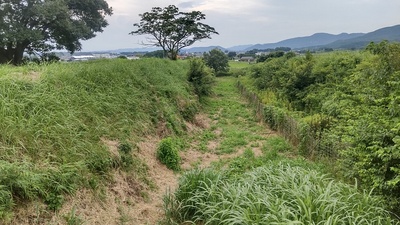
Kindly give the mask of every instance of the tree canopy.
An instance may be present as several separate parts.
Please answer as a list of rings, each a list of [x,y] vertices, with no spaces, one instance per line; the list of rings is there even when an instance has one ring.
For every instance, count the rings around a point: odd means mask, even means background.
[[[105,0],[7,0],[2,0],[0,6],[0,63],[6,63],[21,64],[24,51],[31,53],[40,52],[47,52],[53,49],[66,49],[72,53],[81,49],[81,45],[80,40],[87,40],[94,37],[96,32],[102,32],[104,27],[108,25],[105,16],[112,15],[112,10]]]
[[[213,27],[200,22],[198,22],[205,19],[205,15],[199,11],[185,12],[180,12],[178,8],[172,4],[164,8],[153,7],[151,11],[140,14],[141,21],[132,25],[138,28],[138,29],[129,33],[133,35],[151,35],[147,40],[149,45],[160,47],[162,48],[164,52],[168,53],[168,57],[175,60],[180,49],[191,45],[200,39],[210,38],[211,34],[218,34]]]
[[[229,57],[223,52],[219,49],[215,48],[209,52],[203,54],[204,62],[205,60],[206,65],[213,69],[217,74],[220,72],[228,72],[229,68]]]

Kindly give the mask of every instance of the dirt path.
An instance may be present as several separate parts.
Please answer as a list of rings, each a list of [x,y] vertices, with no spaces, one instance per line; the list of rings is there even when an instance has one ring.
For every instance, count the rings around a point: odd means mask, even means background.
[[[23,209],[27,212],[15,221],[21,224],[66,224],[67,219],[72,224],[110,224],[135,224],[139,225],[144,224],[155,225],[163,218],[163,197],[167,190],[172,191],[177,188],[180,174],[169,170],[156,159],[156,151],[160,138],[148,137],[137,144],[138,150],[136,154],[148,167],[148,180],[152,181],[153,188],[146,187],[138,176],[120,171],[115,172],[106,191],[93,195],[92,191],[82,191],[68,198],[62,209],[56,214],[49,217],[50,223],[34,219],[40,217],[42,213],[46,213],[44,205],[30,205]],[[253,111],[239,94],[235,86],[235,77],[217,78],[217,84],[215,88],[215,95],[206,102],[203,111],[207,113],[197,115],[194,124],[188,124],[189,129],[188,140],[188,148],[180,153],[182,160],[181,166],[183,171],[198,167],[202,168],[211,166],[216,163],[227,163],[231,159],[242,155],[245,150],[251,150],[255,156],[260,156],[262,152],[263,142],[272,136],[277,136],[274,132],[266,128],[266,126],[256,121]],[[104,140],[112,152],[116,151],[119,142]]]
[[[251,149],[256,157],[262,154],[262,142],[272,136],[276,136],[276,133],[266,128],[265,125],[256,121],[253,111],[239,94],[235,86],[236,79],[229,77],[226,78],[218,78],[214,96],[205,105],[203,111],[208,113],[197,115],[195,121],[196,127],[192,127],[190,137],[189,148],[180,153],[182,160],[182,170],[189,170],[196,167],[204,168],[208,167],[217,162],[223,162],[241,155],[245,149]],[[156,144],[157,140],[146,143],[142,143],[141,147],[145,153],[143,158],[149,166],[152,178],[158,187],[157,191],[151,194],[152,201],[143,204],[143,208],[148,210],[147,216],[154,216],[153,218],[147,217],[146,222],[149,224],[156,224],[157,219],[162,219],[162,197],[167,190],[173,190],[178,186],[177,182],[180,174],[175,174],[159,163],[155,158]]]
[[[262,154],[262,142],[272,136],[276,136],[276,133],[266,128],[265,125],[256,121],[253,111],[239,94],[235,86],[235,79],[231,77],[225,78],[218,78],[214,96],[205,105],[203,111],[208,113],[196,115],[195,126],[190,125],[189,148],[180,153],[182,160],[182,170],[189,170],[196,167],[202,168],[211,166],[214,162],[222,162],[240,156],[245,149],[251,149],[256,157]],[[150,201],[141,203],[139,207],[136,207],[138,213],[135,220],[139,224],[155,224],[163,218],[162,197],[168,190],[173,190],[178,186],[179,173],[174,173],[156,160],[156,151],[158,140],[150,138],[148,140],[139,144],[142,159],[146,162],[149,167],[151,177],[157,187],[156,191],[150,193]]]

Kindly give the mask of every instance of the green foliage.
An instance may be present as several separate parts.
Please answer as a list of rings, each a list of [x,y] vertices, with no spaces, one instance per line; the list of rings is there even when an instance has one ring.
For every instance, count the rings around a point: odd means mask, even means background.
[[[134,174],[146,185],[151,186],[147,173],[148,167],[136,156],[130,140],[136,140],[146,135],[156,135],[160,132],[171,134],[185,131],[184,108],[196,107],[198,103],[186,79],[188,66],[187,62],[155,59],[132,60],[105,60],[68,64],[52,64],[44,65],[30,64],[22,67],[0,66],[0,95],[2,99],[0,103],[0,156],[0,224],[12,216],[13,206],[22,202],[41,201],[47,203],[49,209],[56,210],[61,207],[65,198],[80,188],[88,187],[94,189],[102,188],[105,180],[113,169],[122,169]],[[112,153],[102,140],[123,140],[119,145],[117,154]],[[158,124],[171,124],[171,126],[157,129]],[[185,114],[193,114],[194,108]]]
[[[14,204],[11,191],[6,187],[8,186],[0,185],[0,220],[2,220],[7,221],[11,216],[12,215],[11,210]]]
[[[104,0],[61,1],[32,1],[24,0],[20,1],[6,0],[2,0],[0,11],[0,15],[2,15],[2,21],[0,24],[0,32],[2,36],[0,40],[0,63],[6,63],[21,64],[25,49],[31,53],[38,52],[47,52],[55,48],[59,49],[64,48],[71,52],[73,52],[81,49],[81,45],[80,40],[86,40],[94,37],[96,32],[102,32],[104,27],[108,25],[105,19],[106,16],[112,15],[112,10]]]
[[[206,53],[203,54],[203,58],[207,66],[211,68],[215,71],[216,75],[218,75],[222,76],[222,74],[228,72],[229,68],[229,59],[227,55],[219,49],[216,48]]]
[[[164,202],[166,211],[170,221],[190,223],[225,224],[397,224],[388,212],[382,208],[382,201],[367,192],[359,193],[357,187],[351,186],[336,182],[315,171],[282,164],[257,168],[238,177],[227,178],[225,172],[219,172],[212,170],[196,170],[185,173],[179,183],[179,187],[174,194],[167,195]]]
[[[264,62],[268,60],[269,59],[283,57],[285,54],[285,52],[281,51],[277,51],[273,52],[270,52],[272,53],[262,55],[259,57],[257,57],[257,63]],[[291,53],[290,55],[292,55]]]
[[[287,58],[283,57],[270,59],[251,68],[250,72],[252,82],[247,82],[247,86],[254,84],[264,103],[270,104],[264,107],[264,119],[274,129],[296,131],[286,138],[295,137],[300,151],[304,156],[313,157],[332,157],[332,161],[338,158],[341,168],[341,174],[350,180],[358,179],[363,188],[374,188],[374,193],[385,196],[394,211],[399,214],[400,196],[399,168],[400,162],[398,138],[399,134],[400,58],[400,43],[395,43],[382,42],[377,44],[371,43],[364,52],[333,52],[313,55],[309,54]],[[277,100],[288,104],[276,104]],[[274,94],[263,95],[270,92]]]
[[[178,7],[174,5],[170,5],[164,8],[156,7],[152,8],[151,12],[146,12],[139,15],[141,19],[140,23],[132,24],[139,29],[129,33],[135,35],[141,35],[145,34],[151,36],[150,43],[155,46],[160,47],[167,53],[170,59],[176,60],[178,52],[183,48],[189,46],[202,39],[210,38],[211,34],[218,34],[213,27],[200,22],[199,21],[205,19],[205,15],[199,11],[185,12],[180,12]]]
[[[194,91],[199,97],[211,95],[212,93],[212,87],[214,83],[214,78],[212,74],[205,65],[201,59],[194,59],[190,60],[190,65],[189,70],[187,74],[187,80],[191,83],[194,88]]]
[[[127,142],[122,142],[124,143],[120,143],[118,147],[120,158],[120,165],[117,166],[119,166],[126,170],[127,170],[131,169],[134,165],[133,164],[135,163],[132,155],[132,146],[131,144]]]
[[[292,148],[292,147],[286,140],[281,137],[272,137],[267,139],[265,144],[265,148],[270,149],[276,150],[278,152],[287,152],[291,150]]]
[[[179,155],[179,151],[177,146],[175,140],[169,137],[161,140],[157,149],[157,158],[158,160],[169,168],[175,171],[179,171],[180,169],[180,162],[181,160]]]

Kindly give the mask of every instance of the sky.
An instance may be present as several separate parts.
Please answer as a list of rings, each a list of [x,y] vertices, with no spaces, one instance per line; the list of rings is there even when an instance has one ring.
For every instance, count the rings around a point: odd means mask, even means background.
[[[219,46],[227,48],[240,45],[272,43],[291,38],[306,36],[321,32],[333,34],[346,33],[367,33],[381,28],[400,24],[400,0],[174,0],[106,0],[113,9],[113,15],[107,18],[109,24],[102,33],[97,33],[96,37],[82,43],[83,51],[91,51],[112,50],[128,48],[140,48],[147,47],[141,44],[146,41],[146,36],[128,35],[136,28],[132,25],[140,21],[139,14],[150,11],[154,7],[165,7],[169,5],[175,5],[183,12],[200,11],[207,16],[202,22],[215,28],[219,35],[212,35],[212,39],[204,39],[192,45],[192,47]]]

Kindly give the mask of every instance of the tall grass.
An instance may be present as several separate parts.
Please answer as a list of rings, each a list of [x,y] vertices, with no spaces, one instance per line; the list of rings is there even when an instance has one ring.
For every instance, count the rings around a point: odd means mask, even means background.
[[[72,193],[78,188],[84,186],[92,186],[112,169],[121,165],[101,140],[102,138],[133,143],[143,136],[149,134],[183,132],[185,128],[184,121],[185,114],[197,103],[186,80],[187,63],[150,59],[137,61],[119,60],[108,60],[91,62],[19,67],[0,66],[0,220],[10,214],[13,205],[22,201],[42,198],[54,209],[60,208],[64,193]]]
[[[337,182],[315,171],[289,165],[272,163],[275,165],[260,167],[233,179],[226,176],[225,172],[219,172],[212,170],[196,170],[188,172],[181,178],[179,187],[174,194],[170,193],[165,198],[165,208],[169,223],[222,224],[333,224],[396,224],[388,212],[384,210],[382,201],[367,192],[360,193],[356,187]]]

